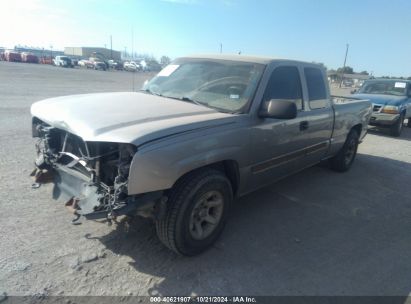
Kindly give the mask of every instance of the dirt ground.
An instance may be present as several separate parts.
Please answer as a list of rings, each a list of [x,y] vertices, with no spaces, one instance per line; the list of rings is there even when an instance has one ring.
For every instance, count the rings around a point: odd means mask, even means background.
[[[51,199],[51,185],[33,191],[30,186],[32,181],[28,176],[33,167],[34,143],[31,137],[30,105],[35,101],[55,96],[91,92],[132,90],[133,73],[113,71],[108,72],[0,62],[0,247],[0,295],[5,292],[9,295],[233,295],[408,295],[411,290],[411,128],[405,128],[401,138],[393,138],[378,130],[372,130],[360,147],[358,156],[352,170],[344,174],[332,172],[325,166],[316,166],[238,200],[234,207],[228,224],[222,236],[213,248],[200,256],[189,258],[178,257],[167,249],[157,240],[153,224],[149,220],[138,219],[112,226],[102,223],[83,220],[81,225],[74,226],[70,222],[72,217],[63,206]],[[139,88],[149,74],[139,73],[134,75],[135,88]]]

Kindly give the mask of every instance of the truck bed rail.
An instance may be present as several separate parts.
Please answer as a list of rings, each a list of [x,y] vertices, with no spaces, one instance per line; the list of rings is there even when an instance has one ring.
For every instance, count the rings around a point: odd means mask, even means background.
[[[333,98],[333,103],[336,104],[341,104],[351,102],[368,101],[370,100],[366,99],[362,99],[357,97],[349,96],[331,95],[332,100]]]

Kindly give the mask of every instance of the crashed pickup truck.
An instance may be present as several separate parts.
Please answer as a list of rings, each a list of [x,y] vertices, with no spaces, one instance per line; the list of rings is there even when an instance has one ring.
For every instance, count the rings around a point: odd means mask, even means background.
[[[327,159],[331,168],[341,172],[348,170],[354,161],[358,144],[364,138],[371,113],[371,103],[366,100],[348,100],[336,103],[330,95],[325,70],[319,65],[297,61],[232,55],[234,56],[194,56],[177,59],[162,70],[138,92],[103,93],[59,97],[36,102],[31,107],[33,137],[38,138],[36,168],[33,174],[38,184],[49,182],[54,183],[53,196],[66,204],[78,218],[113,220],[120,215],[138,215],[154,219],[159,238],[168,248],[182,255],[196,255],[212,245],[222,232],[231,205],[234,199]]]

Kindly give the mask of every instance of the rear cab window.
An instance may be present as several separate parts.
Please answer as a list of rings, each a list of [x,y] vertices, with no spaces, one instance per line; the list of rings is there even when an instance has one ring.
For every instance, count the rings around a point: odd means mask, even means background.
[[[295,66],[280,66],[275,68],[271,75],[266,88],[263,98],[263,102],[267,102],[271,100],[290,100],[295,102],[298,110],[303,110],[302,88],[300,76],[298,68]]]
[[[304,73],[306,80],[308,95],[309,105],[310,109],[319,109],[326,108],[330,106],[330,102],[327,98],[327,91],[322,71],[321,69],[312,67],[304,67]]]

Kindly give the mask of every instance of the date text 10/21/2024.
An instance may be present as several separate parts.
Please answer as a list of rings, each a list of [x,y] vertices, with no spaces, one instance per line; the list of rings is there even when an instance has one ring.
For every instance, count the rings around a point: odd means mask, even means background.
[[[230,297],[220,296],[206,296],[184,297],[150,297],[150,302],[153,303],[257,303],[257,299],[253,297],[243,296],[234,296]]]

